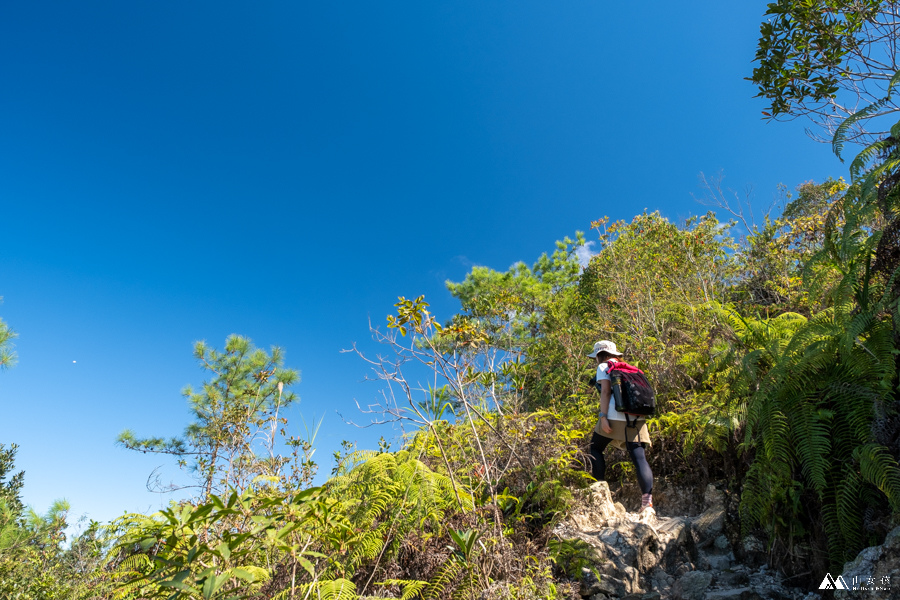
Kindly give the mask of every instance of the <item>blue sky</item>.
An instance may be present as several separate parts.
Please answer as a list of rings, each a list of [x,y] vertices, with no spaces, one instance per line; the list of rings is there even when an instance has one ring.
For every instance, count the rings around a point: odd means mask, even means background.
[[[602,2],[205,2],[6,2],[0,9],[0,208],[3,242],[0,258],[0,316],[18,332],[19,365],[0,374],[0,442],[20,444],[18,465],[26,470],[25,501],[44,511],[55,497],[69,498],[74,513],[104,520],[126,511],[155,509],[167,500],[144,490],[148,474],[158,464],[177,479],[171,463],[115,447],[114,437],[127,426],[140,435],[176,435],[188,422],[181,387],[203,381],[190,351],[200,338],[220,347],[231,332],[248,336],[261,346],[280,345],[302,377],[291,427],[325,416],[318,444],[323,472],[342,438],[370,448],[384,431],[355,429],[337,415],[359,419],[353,400],[372,402],[378,388],[365,382],[366,364],[340,349],[369,342],[368,321],[381,325],[397,297],[425,294],[440,317],[457,309],[443,282],[462,279],[473,264],[505,269],[518,260],[531,261],[598,217],[629,218],[646,208],[677,219],[708,210],[696,202],[698,173],[725,173],[725,184],[741,191],[750,185],[758,208],[769,206],[777,188],[846,172],[827,147],[806,138],[802,122],[765,123],[748,77],[765,2],[606,3]]]

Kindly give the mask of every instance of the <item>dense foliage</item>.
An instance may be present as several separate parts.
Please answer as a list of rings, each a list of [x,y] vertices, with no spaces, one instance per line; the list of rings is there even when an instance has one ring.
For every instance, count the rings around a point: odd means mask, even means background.
[[[768,118],[809,117],[821,130],[808,132],[817,140],[830,141],[838,126],[862,107],[885,96],[890,79],[899,68],[897,53],[899,40],[897,24],[900,8],[896,2],[880,0],[777,0],[767,5],[755,59],[758,64],[749,79],[758,86],[758,95],[769,101],[769,108],[762,113]],[[868,142],[885,135],[892,121],[878,118],[897,112],[898,105],[890,100],[854,124],[850,138]]]
[[[375,422],[400,424],[405,433],[396,452],[346,449],[326,484],[313,488],[312,441],[286,436],[284,409],[297,399],[289,387],[300,380],[276,347],[266,353],[241,336],[229,337],[222,352],[200,342],[193,353],[210,377],[199,390],[183,391],[194,416],[182,437],[165,440],[122,432],[118,443],[136,451],[169,454],[194,477],[195,496],[152,515],[128,514],[109,524],[90,523],[67,541],[67,505],[59,501],[44,516],[22,505],[23,474],[15,470],[16,445],[0,446],[0,598],[291,598],[573,598],[586,557],[551,532],[591,480],[585,456],[598,402],[588,382],[594,366],[584,355],[596,339],[614,339],[630,362],[647,371],[658,393],[661,412],[649,422],[654,441],[650,457],[658,487],[694,488],[721,479],[740,502],[731,542],[753,535],[766,541],[770,562],[791,573],[833,571],[900,522],[900,305],[900,122],[865,148],[850,165],[850,178],[803,184],[759,227],[720,221],[712,212],[676,224],[655,211],[614,223],[603,217],[591,223],[596,240],[577,233],[530,265],[520,261],[505,272],[475,266],[462,282],[447,282],[448,291],[460,302],[459,312],[441,321],[423,298],[400,298],[384,327],[371,330],[383,351],[374,357],[357,352],[370,367],[383,401],[365,410]],[[775,116],[813,113],[836,102],[843,76],[864,77],[857,57],[879,39],[893,3],[779,0],[770,4],[753,77]],[[863,139],[860,123],[893,110],[894,67],[870,105],[835,124],[833,144],[839,156],[846,142]],[[614,487],[626,503],[636,499],[627,460],[610,469]],[[11,330],[0,320],[0,368],[12,364]],[[424,372],[430,382],[424,389],[414,384]]]
[[[16,359],[16,355],[13,349],[13,345],[12,340],[16,337],[16,333],[0,318],[0,370],[7,368],[15,364]]]

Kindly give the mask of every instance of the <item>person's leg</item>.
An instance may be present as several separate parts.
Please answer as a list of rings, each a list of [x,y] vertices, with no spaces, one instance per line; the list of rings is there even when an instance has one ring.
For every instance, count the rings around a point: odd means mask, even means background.
[[[644,443],[638,442],[627,442],[626,447],[635,466],[639,485],[642,492],[642,507],[648,506],[652,506],[652,500],[653,476],[652,471],[646,458]]]
[[[592,436],[590,447],[591,460],[592,466],[592,474],[595,479],[599,481],[605,481],[605,476],[606,466],[604,456],[605,449],[613,439],[600,435],[595,432]]]

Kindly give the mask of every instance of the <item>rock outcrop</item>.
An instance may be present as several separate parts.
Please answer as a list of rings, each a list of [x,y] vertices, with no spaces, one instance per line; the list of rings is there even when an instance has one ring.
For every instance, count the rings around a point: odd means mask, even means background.
[[[785,585],[781,575],[764,567],[752,568],[738,563],[725,532],[725,494],[713,486],[708,486],[704,499],[705,512],[695,517],[659,517],[652,508],[639,513],[628,513],[620,503],[614,503],[607,482],[598,482],[585,492],[581,502],[565,522],[556,527],[554,534],[562,540],[581,540],[593,549],[595,568],[582,571],[581,596],[593,600],[620,598],[650,600],[672,598],[678,600],[811,600],[819,595]],[[900,534],[891,543],[900,545]]]
[[[882,545],[869,547],[861,551],[854,560],[846,563],[840,576],[844,585],[848,586],[849,590],[835,590],[835,598],[841,600],[845,599],[862,600],[888,599],[900,600],[900,527],[896,527],[887,536]]]

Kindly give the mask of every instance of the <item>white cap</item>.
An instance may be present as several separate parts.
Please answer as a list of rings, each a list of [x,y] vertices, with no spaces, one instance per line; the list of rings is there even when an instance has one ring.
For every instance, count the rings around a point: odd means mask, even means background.
[[[593,351],[587,355],[592,358],[596,357],[599,353],[606,353],[615,356],[622,356],[622,353],[618,352],[616,345],[613,341],[603,340],[595,343],[593,347]]]

